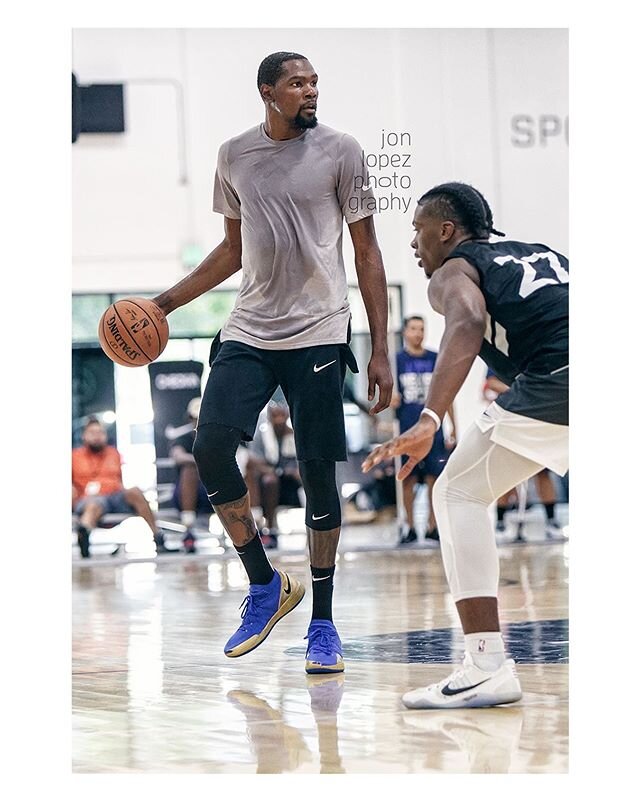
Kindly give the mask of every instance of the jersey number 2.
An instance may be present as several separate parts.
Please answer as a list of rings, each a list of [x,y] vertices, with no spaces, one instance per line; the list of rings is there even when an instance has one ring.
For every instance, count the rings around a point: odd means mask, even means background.
[[[569,274],[562,266],[556,254],[550,251],[531,254],[520,260],[511,255],[498,257],[493,260],[500,265],[510,261],[522,265],[524,274],[519,289],[519,295],[524,299],[547,284],[564,284],[569,282]],[[540,260],[546,260],[551,268],[558,278],[540,277],[532,264]]]

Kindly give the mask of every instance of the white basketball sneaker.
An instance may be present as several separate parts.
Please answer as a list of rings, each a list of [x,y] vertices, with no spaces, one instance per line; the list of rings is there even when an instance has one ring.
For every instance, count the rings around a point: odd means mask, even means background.
[[[522,696],[521,686],[516,673],[514,660],[508,659],[497,671],[487,672],[479,669],[474,663],[470,654],[465,653],[462,668],[456,671],[439,683],[405,693],[401,699],[407,708],[418,709],[431,709],[487,707],[517,702]]]

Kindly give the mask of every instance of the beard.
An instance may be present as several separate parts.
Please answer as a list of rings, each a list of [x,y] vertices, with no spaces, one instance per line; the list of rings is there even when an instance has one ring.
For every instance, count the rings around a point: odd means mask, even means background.
[[[294,125],[301,129],[311,129],[316,127],[318,123],[318,120],[315,114],[309,118],[305,117],[299,112],[296,116],[294,120]]]
[[[95,453],[99,453],[103,451],[105,449],[106,445],[101,443],[96,443],[98,444],[89,444],[87,445],[91,452]]]

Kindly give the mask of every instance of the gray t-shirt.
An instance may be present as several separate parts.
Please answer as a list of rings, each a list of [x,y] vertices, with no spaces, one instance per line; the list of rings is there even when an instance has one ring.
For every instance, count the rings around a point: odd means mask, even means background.
[[[213,210],[231,218],[241,220],[243,277],[234,309],[221,331],[221,341],[233,340],[264,349],[293,349],[323,344],[346,343],[350,315],[347,284],[342,253],[343,216],[349,224],[375,213],[375,199],[368,185],[368,174],[363,162],[362,149],[353,137],[320,124],[293,139],[278,142],[269,138],[261,124],[224,143],[219,150],[213,197]]]

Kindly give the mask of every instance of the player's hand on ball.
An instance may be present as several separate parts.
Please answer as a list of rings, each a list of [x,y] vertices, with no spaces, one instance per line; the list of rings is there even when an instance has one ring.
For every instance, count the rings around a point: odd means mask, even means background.
[[[362,471],[366,473],[380,462],[398,455],[409,455],[408,460],[401,468],[397,474],[398,480],[404,480],[412,471],[416,465],[427,455],[431,448],[436,430],[435,423],[429,418],[421,420],[404,433],[376,447],[363,462]]]
[[[169,332],[166,316],[160,307],[153,301],[147,298],[131,297],[119,300],[110,305],[103,314],[98,325],[99,341],[104,352],[112,361],[123,366],[131,367],[147,365],[159,357],[167,345]]]

